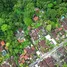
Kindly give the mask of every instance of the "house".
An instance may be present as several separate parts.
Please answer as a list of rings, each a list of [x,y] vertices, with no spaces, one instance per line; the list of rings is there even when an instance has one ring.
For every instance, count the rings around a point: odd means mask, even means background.
[[[38,65],[40,67],[48,67],[47,62],[46,64],[45,60],[41,61],[40,61]]]
[[[35,40],[39,39],[38,38],[38,36],[39,28],[33,30],[31,30],[30,34],[31,38],[33,38]]]
[[[39,46],[44,48],[45,49],[49,47],[47,46],[45,40],[41,40],[38,44]]]
[[[33,19],[34,21],[38,21],[39,17],[35,15],[34,14]]]
[[[61,28],[57,28],[53,30],[52,30],[51,34],[52,32],[52,38],[53,36],[55,40],[59,42],[63,40],[66,36],[65,32],[63,28],[64,27],[59,27]]]
[[[65,30],[66,32],[67,28],[67,18],[63,18],[62,20],[59,20],[60,23]]]
[[[57,53],[60,57],[66,55],[66,53],[64,47],[61,47],[57,49]]]
[[[5,45],[5,41],[1,40],[3,41],[0,42],[3,47]]]
[[[2,54],[4,57],[7,53],[6,50],[2,50]]]
[[[24,32],[20,27],[16,32],[15,35],[19,43],[24,42],[25,41],[25,37]]]
[[[39,62],[38,66],[41,67],[55,67],[55,61],[53,57],[49,57],[47,58],[46,58],[42,61]]]
[[[35,8],[35,12],[39,12],[39,8]]]
[[[45,61],[49,67],[55,67],[54,63],[55,65],[55,61],[53,57],[49,57],[45,59]]]
[[[51,41],[55,46],[57,43],[53,38],[52,39],[50,35],[46,35],[45,38],[50,41]]]
[[[38,56],[42,56],[42,55],[41,51],[36,51],[36,53]]]
[[[24,63],[30,64],[32,61],[30,60],[36,60],[37,56],[36,57],[36,52],[34,46],[29,47],[29,46],[25,48],[24,51],[25,53],[20,55],[19,59],[19,63],[25,64]]]

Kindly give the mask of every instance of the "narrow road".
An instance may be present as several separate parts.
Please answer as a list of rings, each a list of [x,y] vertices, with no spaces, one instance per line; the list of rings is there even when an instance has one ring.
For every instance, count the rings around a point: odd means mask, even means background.
[[[28,66],[30,67],[34,67],[34,65],[38,63],[45,58],[49,57],[49,55],[50,57],[52,53],[56,51],[59,47],[63,46],[64,43],[67,42],[67,38],[66,40],[59,44],[59,46],[54,47],[52,50],[46,53],[42,56],[40,57],[42,58],[40,58],[33,63]]]

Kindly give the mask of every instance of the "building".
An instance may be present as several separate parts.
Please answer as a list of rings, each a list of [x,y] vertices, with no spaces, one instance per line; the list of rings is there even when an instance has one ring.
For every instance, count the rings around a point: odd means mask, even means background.
[[[24,32],[20,27],[16,32],[15,35],[19,43],[24,42],[25,41],[25,37]]]
[[[66,32],[67,30],[67,18],[63,18],[63,19],[59,21],[62,26]]]
[[[56,63],[55,59],[52,57],[48,57],[46,58],[42,61],[39,62],[38,66],[41,67],[55,67],[55,63]]]
[[[33,43],[36,44],[35,41],[39,40],[37,41],[39,41],[44,38],[45,38],[46,33],[45,29],[41,26],[35,29],[31,30],[29,34]]]
[[[52,30],[51,34],[52,32],[52,37],[57,41],[59,42],[63,40],[65,37],[66,39],[66,35],[64,30],[63,27],[59,27],[61,28],[57,28],[53,30]]]
[[[22,63],[22,64],[27,63],[25,64],[30,64],[37,59],[37,56],[36,51],[34,47],[35,46],[28,47],[30,46],[26,47],[24,50],[24,53],[20,55],[19,60],[19,64]],[[33,60],[33,61],[32,62],[32,60]]]
[[[6,42],[2,40],[1,42],[0,40],[0,51],[1,53],[4,49],[5,43]]]

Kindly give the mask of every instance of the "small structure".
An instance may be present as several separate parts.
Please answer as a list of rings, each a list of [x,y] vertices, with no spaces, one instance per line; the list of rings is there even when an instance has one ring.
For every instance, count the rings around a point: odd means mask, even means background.
[[[38,19],[38,16],[34,15],[33,18],[34,21],[38,21],[39,17]]]
[[[15,35],[19,43],[24,42],[25,41],[25,37],[24,32],[20,27],[20,29],[16,31],[16,35]]]
[[[62,26],[66,32],[67,30],[67,18],[63,18],[63,19],[59,21]]]
[[[7,54],[6,50],[3,50],[2,53],[3,57],[4,56]]]
[[[50,41],[51,41],[55,46],[57,43],[53,38],[52,39],[50,35],[46,35],[45,38]]]
[[[5,45],[5,41],[1,40],[3,41],[0,42],[3,47]]]
[[[57,49],[57,53],[60,57],[66,55],[66,53],[64,47],[61,47]]]
[[[50,67],[55,67],[54,63],[55,65],[55,61],[54,58],[50,57],[49,57],[45,59],[45,61],[48,65]]]
[[[35,11],[38,12],[39,12],[39,8],[35,8]]]
[[[45,40],[43,40],[39,42],[38,45],[43,48],[45,49],[49,47],[47,46]]]

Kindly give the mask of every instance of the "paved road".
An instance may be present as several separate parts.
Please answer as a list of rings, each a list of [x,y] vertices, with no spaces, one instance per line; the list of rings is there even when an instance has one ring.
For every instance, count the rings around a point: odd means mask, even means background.
[[[34,67],[34,65],[38,63],[45,58],[49,57],[49,55],[50,57],[52,53],[56,51],[59,47],[63,46],[64,43],[67,42],[67,38],[66,40],[59,44],[59,46],[54,47],[52,50],[46,53],[42,56],[41,57],[41,58],[37,60],[33,63],[30,65],[28,66],[30,67]]]

